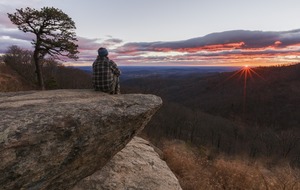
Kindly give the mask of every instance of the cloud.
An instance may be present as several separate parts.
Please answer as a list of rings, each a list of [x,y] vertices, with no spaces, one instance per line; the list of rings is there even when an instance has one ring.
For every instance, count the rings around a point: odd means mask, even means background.
[[[94,50],[99,48],[99,44],[98,40],[100,39],[92,39],[81,37],[77,37],[78,41],[79,51]]]
[[[204,50],[209,51],[217,51],[225,49],[248,49],[263,48],[280,47],[284,47],[300,43],[300,30],[296,30],[283,32],[271,32],[255,31],[238,30],[230,31],[209,34],[203,37],[193,38],[188,40],[171,42],[158,42],[136,43],[126,43],[123,47],[119,48],[119,52],[122,53],[137,51],[171,51],[192,52],[196,52]]]
[[[110,47],[124,43],[123,42],[123,40],[114,38],[111,38],[106,40],[102,43],[103,47]]]
[[[12,23],[9,19],[6,13],[0,12],[0,24],[1,28],[14,28],[17,27],[13,24]]]
[[[259,60],[261,64],[266,64],[283,62],[300,61],[300,29],[298,30],[275,32],[236,30],[209,34],[205,36],[186,40],[166,42],[142,42],[128,43],[124,44],[123,40],[107,36],[104,38],[89,38],[78,36],[79,53],[79,58],[78,63],[85,63],[89,64],[94,61],[99,47],[106,47],[109,51],[110,58],[114,59],[121,64],[186,64],[190,65],[229,64],[241,64],[245,62],[253,63]],[[31,41],[35,36],[29,33],[24,33],[16,29],[6,28],[0,30],[0,40],[1,44],[0,53],[5,52],[8,47],[12,45],[17,45],[24,48],[32,49]]]
[[[97,51],[100,47],[104,47],[108,49],[110,56],[110,57],[114,58],[116,56],[114,52],[115,47],[119,46],[124,43],[123,42],[121,39],[114,38],[110,36],[109,35],[108,39],[99,39],[97,38],[91,39],[83,37],[77,37],[78,41],[79,51],[80,52],[79,57],[79,61],[84,62],[84,61],[88,62],[92,62],[97,56]]]
[[[100,39],[96,38],[92,39],[81,37],[76,38],[78,39],[79,48],[82,50],[96,50],[101,47],[111,48],[122,43],[124,42],[120,39],[113,38],[105,39]]]
[[[0,41],[1,45],[0,49],[0,53],[3,53],[7,51],[8,47],[13,46],[11,45],[16,45],[22,48],[27,49],[32,49],[32,45],[31,43],[35,36],[33,34],[29,33],[25,33],[19,30],[18,30],[16,25],[12,24],[8,17],[7,12],[14,12],[16,7],[20,4],[21,6],[20,1],[14,0],[1,0],[0,7]]]
[[[24,1],[16,0],[1,0],[0,5],[0,7],[10,5],[12,7],[25,7],[34,5],[38,3],[43,2],[43,0],[28,0]]]
[[[34,35],[30,33],[26,33],[22,32],[17,29],[6,29],[0,28],[0,45],[1,43],[0,49],[0,53],[5,53],[10,46],[15,45],[20,47],[24,49],[32,50],[32,45],[31,43],[34,38]]]
[[[32,50],[32,45],[29,43],[25,41],[15,41],[10,39],[0,38],[0,45],[1,43],[0,50],[0,54],[2,54],[6,52],[7,52],[8,48],[9,47],[15,45],[16,45],[24,49]]]
[[[22,40],[30,42],[31,41],[34,39],[35,39],[35,35],[31,33],[25,33],[17,29],[0,29],[0,37],[4,37],[4,36],[8,37],[13,40]]]
[[[140,60],[146,61],[146,57],[150,63],[153,59],[152,55],[160,53],[155,59],[159,58],[163,60],[168,60],[186,62],[196,61],[200,62],[204,60],[224,60],[224,63],[229,60],[234,61],[252,60],[260,58],[261,59],[273,59],[277,57],[288,56],[292,55],[297,56],[300,54],[300,29],[296,30],[277,32],[261,31],[235,30],[209,34],[205,36],[180,41],[166,42],[146,42],[128,43],[116,49],[116,51],[120,56],[125,55],[135,57],[140,57]],[[170,55],[170,53],[174,53],[174,55]]]
[[[112,57],[115,57],[114,48],[117,46],[121,46],[119,45],[124,43],[121,39],[114,38],[112,37],[108,37],[104,39],[96,39],[98,38],[91,39],[83,37],[77,36],[78,41],[77,43],[79,47],[78,49],[80,53],[79,56],[79,62],[91,62],[95,59],[97,55],[97,51],[99,47],[107,47]],[[0,28],[0,44],[1,42],[0,50],[0,54],[2,54],[6,52],[9,46],[16,45],[24,49],[33,50],[33,47],[31,43],[34,38],[35,40],[35,35],[31,33],[25,33],[15,28],[14,29],[8,28]]]

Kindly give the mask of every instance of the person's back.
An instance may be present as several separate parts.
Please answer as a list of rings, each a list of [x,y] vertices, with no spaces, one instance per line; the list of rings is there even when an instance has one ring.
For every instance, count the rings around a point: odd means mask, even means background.
[[[93,86],[96,91],[100,91],[112,94],[120,94],[119,78],[118,78],[120,74],[121,73],[116,64],[116,63],[111,60],[107,57],[108,53],[108,51],[104,48],[99,48],[98,52],[98,56],[96,60],[94,61],[93,66],[93,75],[92,79],[93,83]]]

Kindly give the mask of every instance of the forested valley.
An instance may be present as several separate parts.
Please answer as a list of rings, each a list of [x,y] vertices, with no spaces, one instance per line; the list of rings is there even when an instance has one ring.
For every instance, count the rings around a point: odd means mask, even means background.
[[[153,119],[144,131],[149,137],[155,139],[158,143],[160,138],[173,138],[180,139],[198,146],[209,147],[213,149],[214,154],[220,153],[224,153],[228,155],[247,155],[250,159],[263,158],[267,158],[270,164],[285,160],[295,167],[300,167],[300,63],[295,65],[285,66],[261,67],[251,69],[251,73],[245,78],[243,71],[221,73],[217,73],[209,76],[199,76],[195,74],[184,77],[177,78],[173,76],[167,78],[162,76],[151,77],[127,80],[122,85],[126,93],[148,93],[155,94],[163,98],[164,104],[160,111]]]
[[[196,190],[205,189],[300,189],[300,69],[300,63],[287,66],[260,67],[254,68],[244,68],[235,72],[212,73],[203,75],[191,74],[179,77],[175,75],[167,77],[158,75],[127,80],[123,82],[122,86],[125,93],[146,93],[155,94],[163,98],[164,105],[145,128],[142,135],[153,143],[163,151],[164,158],[179,179],[183,189],[191,189]]]

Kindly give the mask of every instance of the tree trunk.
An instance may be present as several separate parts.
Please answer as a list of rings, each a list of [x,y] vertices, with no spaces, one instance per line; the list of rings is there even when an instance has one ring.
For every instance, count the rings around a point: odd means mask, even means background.
[[[39,62],[38,50],[35,50],[34,53],[34,61],[36,68],[36,72],[37,76],[38,84],[41,90],[45,90],[45,87],[42,74],[42,70]]]

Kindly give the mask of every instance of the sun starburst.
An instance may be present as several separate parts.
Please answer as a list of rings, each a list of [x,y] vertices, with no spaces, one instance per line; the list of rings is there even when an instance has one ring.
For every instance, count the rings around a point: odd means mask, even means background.
[[[246,109],[247,91],[247,83],[249,79],[253,79],[254,75],[258,77],[263,80],[265,80],[262,76],[255,71],[253,67],[252,69],[249,65],[246,65],[239,70],[238,70],[223,81],[223,83],[236,77],[239,79],[237,80],[243,80],[243,112],[245,115]]]

